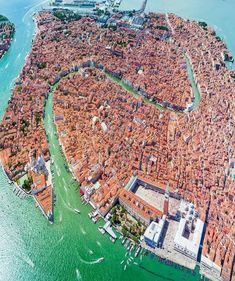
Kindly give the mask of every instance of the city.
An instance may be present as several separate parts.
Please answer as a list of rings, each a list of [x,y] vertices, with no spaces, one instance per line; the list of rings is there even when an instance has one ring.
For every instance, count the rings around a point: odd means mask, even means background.
[[[60,170],[52,157],[48,140],[51,133],[45,127],[45,106],[53,94],[53,115],[52,122],[55,127],[62,154],[66,160],[65,168],[79,185],[79,192],[83,203],[93,206],[89,216],[93,222],[104,221],[99,227],[101,234],[108,233],[112,242],[120,238],[125,246],[130,240],[129,249],[137,248],[134,255],[138,256],[141,248],[163,259],[192,270],[199,266],[201,274],[212,280],[234,280],[235,233],[234,216],[234,187],[235,175],[234,92],[235,72],[226,66],[227,61],[234,61],[225,44],[212,28],[204,22],[189,21],[170,13],[144,13],[146,0],[138,11],[117,11],[120,0],[108,5],[108,12],[101,11],[94,1],[74,1],[70,3],[55,0],[53,10],[46,9],[34,15],[38,30],[32,45],[32,49],[18,78],[0,126],[0,160],[10,183],[18,195],[32,198],[51,224],[55,218],[56,195],[54,184],[54,176],[60,177]],[[66,10],[71,6],[93,10],[88,14],[79,16],[72,10]]]

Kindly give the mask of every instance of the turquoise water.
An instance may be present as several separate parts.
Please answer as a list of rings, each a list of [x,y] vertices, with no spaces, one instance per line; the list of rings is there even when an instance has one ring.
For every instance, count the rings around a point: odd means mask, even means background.
[[[61,281],[80,280],[87,281],[132,280],[141,281],[174,280],[200,280],[199,274],[194,275],[187,270],[182,270],[160,263],[156,258],[146,257],[134,259],[124,271],[124,266],[127,262],[126,252],[119,242],[113,244],[106,235],[102,236],[98,230],[98,225],[94,225],[88,218],[89,207],[81,205],[76,185],[72,180],[71,175],[65,171],[63,158],[61,154],[52,121],[52,95],[50,95],[47,105],[45,123],[48,134],[51,153],[55,160],[53,169],[55,177],[54,181],[57,200],[55,208],[55,222],[52,226],[45,220],[39,210],[35,208],[32,199],[22,200],[13,194],[6,178],[0,168],[0,281]],[[41,6],[42,1],[36,0],[0,0],[0,14],[6,15],[16,26],[16,34],[9,51],[0,62],[0,117],[4,112],[10,94],[10,90],[13,85],[13,81],[19,74],[23,66],[25,57],[30,50],[34,25],[32,19],[33,12]],[[150,0],[146,9],[164,12],[174,12],[184,17],[207,21],[209,24],[217,26],[217,32],[224,37],[231,51],[235,54],[235,42],[234,38],[235,22],[232,17],[235,9],[235,1],[210,0],[206,1],[198,0]],[[122,4],[134,9],[133,0]],[[75,214],[74,208],[80,208],[81,215]]]
[[[171,12],[176,14],[184,18],[195,20],[206,21],[210,25],[214,27],[218,35],[222,37],[225,41],[229,49],[235,57],[235,34],[234,36],[235,24],[234,14],[235,8],[235,0],[148,0],[146,11],[151,11],[167,13]],[[123,0],[120,8],[125,9],[136,9],[141,8],[142,0]]]
[[[7,102],[9,98],[11,89],[14,83],[14,79],[18,76],[23,66],[25,57],[29,52],[31,47],[32,37],[35,27],[32,17],[34,11],[40,8],[43,1],[37,0],[27,0],[23,1],[11,0],[0,0],[0,14],[3,14],[8,17],[10,21],[14,23],[16,27],[16,32],[10,49],[0,61],[0,118],[1,118],[7,105]]]

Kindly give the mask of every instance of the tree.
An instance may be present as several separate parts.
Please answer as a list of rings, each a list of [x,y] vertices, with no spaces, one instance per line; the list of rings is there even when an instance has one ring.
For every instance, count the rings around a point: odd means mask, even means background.
[[[37,63],[37,65],[38,69],[42,69],[46,68],[46,62],[41,62],[43,63]]]
[[[9,21],[8,18],[2,15],[0,15],[0,21]]]
[[[28,177],[30,178],[24,180],[24,182],[22,186],[22,188],[28,191],[32,190],[31,189],[31,186],[33,182],[32,177]]]
[[[38,125],[41,121],[41,117],[39,113],[37,111],[35,115],[36,126],[38,127]]]
[[[169,30],[167,26],[163,26],[159,25],[155,28],[162,30],[168,31]]]
[[[124,237],[128,236],[128,232],[125,226],[123,226],[122,229],[122,233]]]
[[[207,26],[207,24],[208,23],[204,22],[199,21],[199,25],[204,28],[208,27]]]

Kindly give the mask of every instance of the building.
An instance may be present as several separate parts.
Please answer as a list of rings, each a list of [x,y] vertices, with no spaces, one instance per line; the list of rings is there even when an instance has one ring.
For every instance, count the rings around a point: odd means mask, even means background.
[[[40,174],[36,173],[32,170],[30,170],[28,174],[32,177],[33,182],[32,189],[32,194],[35,201],[38,205],[44,216],[51,222],[53,221],[53,189],[51,184],[47,185],[46,178],[45,174]]]
[[[80,8],[95,8],[96,4],[96,1],[88,0],[74,0],[73,3],[73,5],[78,6]]]
[[[202,255],[201,258],[201,266],[206,268],[206,269],[210,271],[208,272],[214,273],[212,274],[218,278],[220,278],[221,271],[221,267],[217,264],[204,255]]]
[[[161,194],[165,194],[166,190],[166,185],[163,183],[158,181],[150,180],[150,179],[143,176],[138,175],[138,177],[136,177],[132,176],[129,181],[125,188],[126,189],[134,193],[135,193],[138,187],[139,186],[143,186],[147,191],[147,189],[155,191],[160,193]],[[169,196],[169,198],[174,198],[178,200],[182,199],[181,198],[181,196],[177,193],[170,189],[169,184],[167,187],[167,192]]]
[[[100,187],[99,183],[98,182],[94,185],[90,186],[81,186],[80,189],[80,193],[82,196],[83,194],[86,201],[90,201],[91,196],[93,195],[96,190]]]
[[[163,210],[163,214],[167,216],[168,216],[169,212],[169,190],[167,186],[165,193],[164,203]]]
[[[201,238],[203,230],[204,222],[198,218],[194,218],[190,220],[189,220],[185,218],[181,218],[179,224],[174,240],[174,249],[183,254],[196,261],[198,256],[199,247],[200,247]]]
[[[166,217],[164,214],[163,216],[160,220],[159,223],[155,222],[151,222],[151,223],[147,228],[144,234],[144,240],[147,245],[152,248],[154,248],[158,247],[160,240],[162,236],[163,231],[166,219]]]
[[[133,193],[124,189],[120,192],[119,196],[119,200],[120,204],[124,206],[129,213],[138,220],[147,225],[153,221],[157,221],[162,215],[162,212],[149,204],[139,197]]]

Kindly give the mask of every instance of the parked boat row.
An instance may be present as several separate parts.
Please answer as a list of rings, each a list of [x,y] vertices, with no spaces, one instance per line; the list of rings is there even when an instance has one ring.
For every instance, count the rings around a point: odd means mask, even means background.
[[[97,210],[93,211],[89,213],[88,212],[88,217],[94,222],[92,223],[96,223],[101,217]]]
[[[15,186],[13,190],[13,193],[18,197],[21,199],[24,199],[28,197],[28,194],[27,194],[22,190],[18,188]]]

